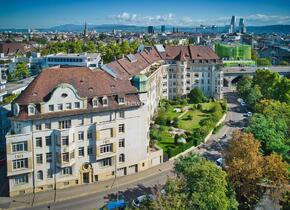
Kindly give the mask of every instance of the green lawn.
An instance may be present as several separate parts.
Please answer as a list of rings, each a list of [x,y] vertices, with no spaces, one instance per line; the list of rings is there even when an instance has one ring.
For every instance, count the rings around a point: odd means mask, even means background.
[[[186,114],[185,114],[180,118],[179,119],[178,124],[178,128],[185,130],[191,133],[195,129],[197,129],[201,127],[200,122],[202,120],[209,117],[212,113],[208,112],[214,107],[215,104],[220,102],[210,102],[208,103],[204,103],[201,105],[201,109],[197,109],[195,105],[193,104],[189,104],[185,105],[190,108]],[[153,132],[154,139],[157,139],[157,145],[162,148],[164,153],[168,155],[168,149],[174,150],[174,149],[179,151],[180,153],[179,148],[180,146],[182,150],[188,143],[186,145],[178,144],[176,145],[174,142],[174,136],[173,138],[169,132],[170,125],[163,125],[158,128],[151,129],[152,134]],[[165,107],[167,108],[163,108],[162,115],[163,117],[173,119],[178,117],[184,113],[183,111],[179,113],[175,112],[174,109],[178,108],[182,109],[183,106],[179,105],[171,105]],[[193,117],[190,119],[188,118],[189,115]],[[189,145],[190,146],[193,144]]]
[[[181,118],[179,122],[179,126],[178,127],[184,130],[186,130],[191,132],[192,130],[200,127],[199,122],[203,119],[209,116],[209,115],[204,113],[199,110],[192,110],[194,111],[189,111],[183,116]],[[192,120],[188,120],[188,116],[190,115],[192,116]]]
[[[171,148],[172,148],[172,149],[177,147],[174,143],[174,138],[172,137],[171,136],[169,132],[169,127],[167,126],[161,126],[161,129],[158,129],[158,133],[161,138],[162,139],[158,141],[157,144],[159,146],[162,148],[164,153],[168,153],[168,149]]]

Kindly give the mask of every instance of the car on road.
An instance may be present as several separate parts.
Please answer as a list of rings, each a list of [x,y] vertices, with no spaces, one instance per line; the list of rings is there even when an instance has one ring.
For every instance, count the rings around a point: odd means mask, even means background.
[[[224,159],[222,158],[218,158],[215,162],[217,166],[222,167],[224,167]]]
[[[121,199],[121,200],[110,201],[103,207],[99,209],[101,210],[124,210],[126,209],[127,203],[126,204],[125,200]]]
[[[227,138],[227,134],[225,134],[220,138],[223,139]]]
[[[252,115],[252,112],[248,112],[245,114],[249,117],[253,116]]]
[[[132,206],[138,208],[142,205],[142,203],[146,202],[147,201],[151,201],[155,200],[155,196],[151,194],[145,194],[147,195],[142,195],[138,197],[132,201]]]

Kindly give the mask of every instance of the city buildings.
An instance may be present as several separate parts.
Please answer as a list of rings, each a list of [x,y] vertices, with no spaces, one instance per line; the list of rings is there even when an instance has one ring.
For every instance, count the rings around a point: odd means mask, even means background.
[[[99,53],[93,53],[73,54],[66,54],[61,53],[57,54],[51,54],[43,57],[42,68],[50,67],[59,65],[76,66],[90,67],[93,68],[99,67],[103,64],[102,63],[101,57]]]
[[[227,44],[217,43],[219,44],[215,44],[215,51],[219,57],[223,58],[223,64],[226,66],[239,66],[243,65],[248,66],[253,66],[255,65],[255,61],[253,61],[251,55],[251,51],[252,49],[250,45],[246,45],[237,43],[231,43]]]
[[[148,26],[148,33],[150,34],[154,34],[154,27],[152,26]]]
[[[166,30],[164,29],[166,29],[164,24],[163,26],[162,24],[161,29],[161,33],[165,33]]]
[[[140,47],[138,53],[129,55],[98,68],[92,69],[85,67],[53,67],[42,71],[12,104],[11,132],[6,137],[7,165],[10,190],[10,197],[23,193],[29,193],[62,188],[85,183],[89,183],[138,172],[163,162],[162,151],[149,144],[149,126],[157,110],[160,99],[182,97],[195,87],[202,89],[209,97],[222,98],[223,74],[219,57],[209,48],[204,46],[169,46],[165,48],[160,44],[153,47]]]
[[[234,16],[232,16],[230,24],[229,32],[230,34],[235,33],[236,33],[236,17]]]
[[[245,23],[243,18],[240,18],[239,23],[239,31],[241,34],[245,34],[246,32],[246,28]]]

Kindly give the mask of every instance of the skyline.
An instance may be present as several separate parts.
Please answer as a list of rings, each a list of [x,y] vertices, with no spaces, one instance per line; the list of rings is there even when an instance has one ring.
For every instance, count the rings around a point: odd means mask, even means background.
[[[246,0],[241,4],[227,0],[223,0],[216,2],[209,0],[204,0],[201,4],[196,1],[183,0],[181,4],[180,1],[170,0],[165,3],[159,0],[142,2],[136,2],[129,0],[125,0],[121,2],[116,0],[108,0],[105,2],[101,2],[90,0],[81,1],[73,0],[50,0],[38,1],[34,0],[22,1],[13,0],[9,1],[0,0],[3,9],[0,15],[0,28],[46,28],[58,25],[71,24],[82,24],[86,21],[89,25],[115,24],[145,26],[152,25],[173,25],[193,27],[201,24],[210,25],[229,25],[231,16],[234,15],[238,18],[242,17],[246,19],[246,24],[255,26],[279,24],[290,24],[290,16],[288,15],[290,10],[290,1],[284,0],[276,0],[274,4],[272,0],[258,0],[254,1]]]

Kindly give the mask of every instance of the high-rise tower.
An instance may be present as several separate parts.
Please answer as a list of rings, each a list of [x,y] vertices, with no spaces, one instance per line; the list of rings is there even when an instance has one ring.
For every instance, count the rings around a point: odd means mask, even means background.
[[[236,17],[234,16],[232,16],[230,26],[229,33],[235,33],[236,32],[236,28],[235,23],[236,25],[235,21],[236,23]]]
[[[243,18],[240,18],[239,23],[239,32],[242,34],[246,33],[246,28],[245,23]]]

